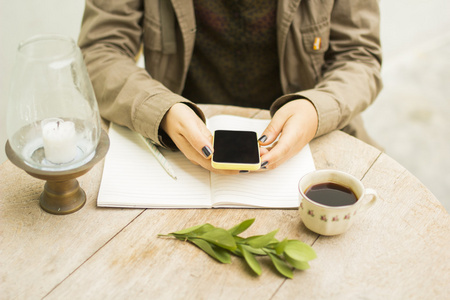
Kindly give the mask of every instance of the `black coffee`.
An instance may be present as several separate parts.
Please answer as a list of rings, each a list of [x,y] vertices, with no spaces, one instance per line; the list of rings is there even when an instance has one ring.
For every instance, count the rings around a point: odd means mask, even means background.
[[[328,182],[315,185],[308,188],[305,193],[308,198],[318,203],[329,206],[342,206],[351,205],[357,202],[357,198],[355,194],[354,194],[352,190],[348,188],[335,183]]]

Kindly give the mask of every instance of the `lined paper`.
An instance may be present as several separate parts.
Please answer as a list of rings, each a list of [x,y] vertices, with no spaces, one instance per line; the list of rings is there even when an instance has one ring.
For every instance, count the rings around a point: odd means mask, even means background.
[[[262,172],[253,172],[248,174],[228,175],[211,174],[211,186],[213,186],[212,193],[213,205],[217,207],[243,206],[254,207],[267,207],[290,208],[298,207],[300,202],[299,200],[298,183],[302,176],[314,170],[315,168],[308,144],[301,152],[284,163],[275,169]]]
[[[275,169],[261,172],[252,172],[247,174],[229,175],[224,175],[211,173],[212,198],[213,206],[218,207],[240,207],[244,206],[251,207],[270,207],[289,208],[298,207],[300,202],[299,200],[298,183],[301,177],[315,169],[314,163],[309,146],[308,144],[302,151]],[[260,137],[270,121],[266,119],[251,119],[234,116],[221,115],[210,119],[208,123],[208,127],[212,132],[219,129],[256,131],[259,137]]]
[[[165,171],[137,134],[127,128],[111,123],[109,132],[110,148],[105,160],[105,165],[97,203],[101,207],[168,208],[200,208],[223,207],[240,207],[295,208],[299,206],[299,202],[297,184],[303,175],[315,169],[314,162],[308,145],[298,154],[274,170],[233,175],[225,175],[212,173],[192,163],[180,152],[160,149],[162,153],[174,170],[178,179],[174,180]],[[270,121],[266,120],[251,119],[234,116],[221,115],[210,118],[207,122],[208,127],[212,132],[218,129],[241,130],[249,130],[256,131],[259,137]]]
[[[107,154],[97,204],[106,207],[137,207],[141,208],[154,207],[211,207],[210,178],[210,172],[198,166],[194,165],[179,152],[175,152],[168,150],[160,149],[161,153],[165,156],[177,175],[177,181],[169,176],[136,133],[124,127],[112,123],[109,130],[110,148]]]

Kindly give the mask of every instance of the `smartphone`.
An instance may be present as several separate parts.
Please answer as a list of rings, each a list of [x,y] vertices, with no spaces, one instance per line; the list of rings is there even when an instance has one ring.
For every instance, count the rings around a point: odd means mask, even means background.
[[[258,170],[260,167],[260,158],[259,145],[256,132],[250,131],[222,130],[217,130],[214,132],[213,143],[214,150],[211,162],[213,168],[219,169],[236,170]]]

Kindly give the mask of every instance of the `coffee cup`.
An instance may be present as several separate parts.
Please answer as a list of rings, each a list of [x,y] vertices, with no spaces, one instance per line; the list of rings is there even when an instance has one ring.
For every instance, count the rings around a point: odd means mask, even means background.
[[[338,170],[317,170],[303,176],[298,183],[300,203],[299,212],[304,225],[310,230],[319,234],[328,236],[341,234],[347,231],[353,223],[357,214],[365,210],[374,204],[378,196],[375,190],[369,188],[365,188],[361,181],[349,174]]]

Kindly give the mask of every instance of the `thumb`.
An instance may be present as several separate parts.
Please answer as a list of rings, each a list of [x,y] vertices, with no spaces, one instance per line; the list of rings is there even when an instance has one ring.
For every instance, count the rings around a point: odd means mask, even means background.
[[[190,129],[185,132],[185,137],[189,142],[192,147],[200,154],[205,158],[209,158],[212,153],[212,142],[213,138],[211,132],[207,128],[205,124],[198,118],[195,123],[191,125]]]
[[[200,142],[199,140],[196,148],[198,152],[199,148],[201,153],[205,158],[209,158],[213,152],[212,147],[212,143],[213,137],[211,133],[204,123],[202,121],[199,127],[200,127],[201,135]]]
[[[259,139],[260,144],[263,145],[269,145],[275,141],[280,134],[286,122],[286,119],[278,114],[275,114],[274,116],[264,131]]]

